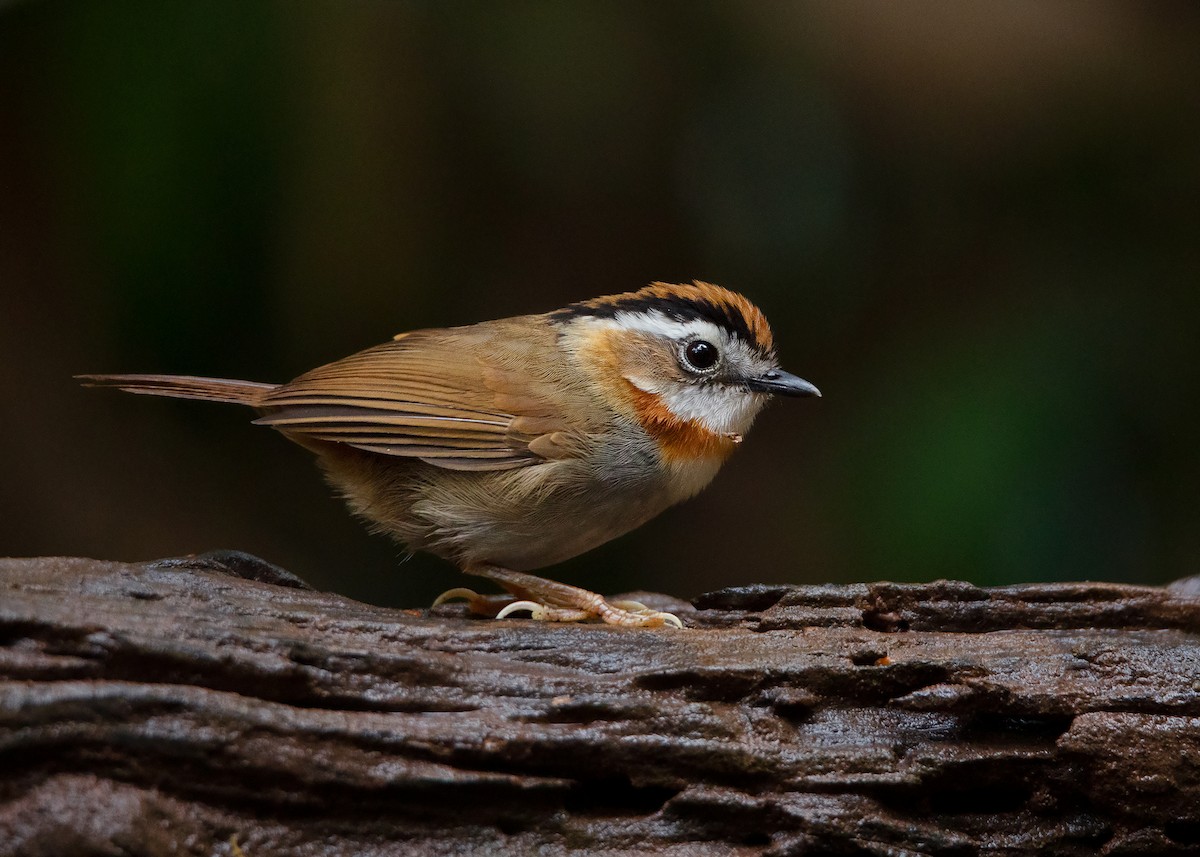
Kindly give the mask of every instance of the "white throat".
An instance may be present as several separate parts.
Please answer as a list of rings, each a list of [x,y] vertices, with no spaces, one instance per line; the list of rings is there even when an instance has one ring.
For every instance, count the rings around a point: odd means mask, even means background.
[[[657,395],[674,416],[682,420],[694,420],[716,434],[741,435],[748,431],[755,418],[767,401],[766,397],[743,389],[720,385],[699,386],[637,376],[627,378],[630,382],[643,391]]]

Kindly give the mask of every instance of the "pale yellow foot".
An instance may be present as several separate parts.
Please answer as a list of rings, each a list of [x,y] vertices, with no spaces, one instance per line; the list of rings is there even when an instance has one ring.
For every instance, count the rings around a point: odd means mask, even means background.
[[[455,594],[468,593],[472,611],[503,618],[517,612],[529,611],[531,618],[542,621],[575,622],[596,619],[608,624],[638,627],[661,627],[665,625],[684,628],[682,621],[673,614],[652,610],[639,602],[631,601],[609,602],[594,592],[532,575],[491,566],[470,567],[466,571],[492,580],[513,594],[516,600],[511,600],[497,612],[475,611],[475,601],[484,598],[469,590],[450,590]]]

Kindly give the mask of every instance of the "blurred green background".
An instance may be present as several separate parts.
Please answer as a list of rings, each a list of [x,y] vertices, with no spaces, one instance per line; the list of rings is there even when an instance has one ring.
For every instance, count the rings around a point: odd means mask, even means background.
[[[79,389],[69,376],[78,372],[155,371],[280,381],[402,331],[538,311],[659,280],[707,279],[747,293],[772,319],[785,367],[819,384],[825,399],[776,403],[708,491],[636,532],[550,573],[607,592],[643,587],[684,595],[745,582],[961,578],[983,583],[1084,578],[1159,583],[1200,570],[1200,6],[1187,2],[347,2],[79,2],[0,3],[0,555],[71,554],[132,561],[220,547],[251,551],[323,586],[376,602],[415,605],[462,581],[451,567],[368,534],[328,492],[304,451],[255,426],[241,409]]]

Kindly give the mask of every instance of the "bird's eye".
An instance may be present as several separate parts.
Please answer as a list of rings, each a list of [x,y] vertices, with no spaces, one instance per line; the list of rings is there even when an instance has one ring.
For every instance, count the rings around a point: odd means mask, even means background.
[[[707,370],[712,368],[717,362],[719,358],[719,353],[716,346],[706,340],[696,340],[689,343],[684,350],[684,358],[690,366],[698,370]]]

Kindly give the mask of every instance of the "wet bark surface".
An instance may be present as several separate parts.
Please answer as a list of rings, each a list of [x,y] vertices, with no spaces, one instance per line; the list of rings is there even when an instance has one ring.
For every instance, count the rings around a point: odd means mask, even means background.
[[[705,594],[693,606],[656,600],[690,625],[685,631],[468,619],[455,607],[416,612],[381,608],[309,589],[290,575],[243,555],[225,554],[133,565],[82,559],[0,560],[0,854],[41,855],[607,854],[742,855],[1200,854],[1200,600],[1193,582],[1166,589],[1096,584],[1045,584],[984,589],[961,583],[746,587]]]

